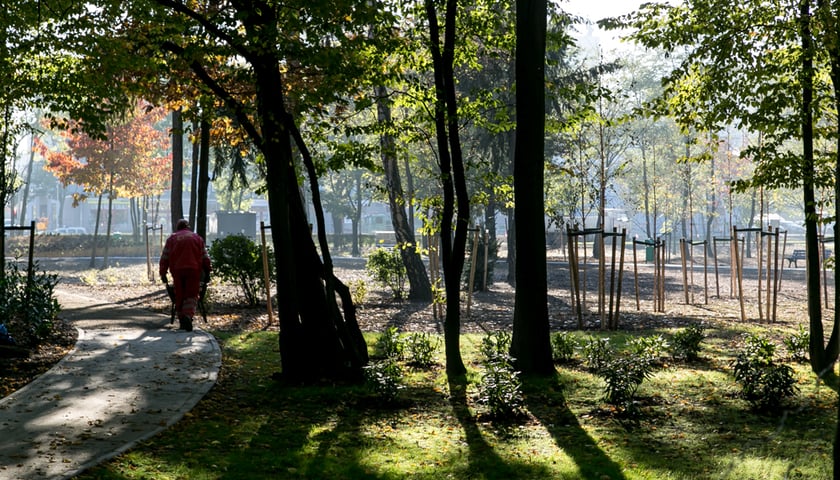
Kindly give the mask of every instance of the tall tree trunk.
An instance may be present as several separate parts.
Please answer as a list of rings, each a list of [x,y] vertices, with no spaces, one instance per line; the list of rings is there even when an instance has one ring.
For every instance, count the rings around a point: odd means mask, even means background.
[[[66,191],[66,187],[60,184],[59,183],[57,192],[58,212],[56,223],[57,223],[56,227],[64,227],[64,214]]]
[[[443,190],[443,209],[441,221],[441,258],[444,276],[446,296],[446,310],[444,324],[444,338],[447,374],[452,379],[461,377],[467,372],[460,351],[460,294],[461,276],[465,259],[466,240],[469,223],[469,203],[458,126],[457,104],[454,81],[454,55],[457,0],[446,0],[444,43],[441,51],[440,33],[435,2],[431,0],[424,0],[429,22],[430,44],[434,69],[435,91],[435,125]]]
[[[406,200],[408,207],[408,215],[409,227],[412,232],[416,231],[415,218],[415,192],[413,176],[411,166],[407,155],[404,161],[404,169],[406,177],[406,181],[407,193]]]
[[[641,150],[642,164],[643,205],[645,217],[645,226],[647,239],[654,239],[654,234],[651,225],[650,196],[650,185],[649,180],[645,146],[642,143],[640,150]]]
[[[409,223],[406,213],[406,200],[402,186],[396,152],[396,146],[394,138],[390,131],[392,127],[391,109],[387,96],[386,87],[376,87],[378,122],[386,127],[380,137],[381,158],[385,175],[386,188],[388,192],[391,220],[402,261],[406,269],[410,287],[408,299],[411,301],[430,302],[432,298],[431,285],[427,272],[420,256],[414,232]]]
[[[506,208],[507,225],[506,229],[507,241],[507,258],[508,272],[506,280],[508,284],[515,287],[516,285],[517,259],[516,253],[517,249],[516,247],[517,243],[516,238],[515,217],[513,208]],[[508,134],[509,155],[511,156],[511,161],[507,163],[511,166],[511,176],[513,172],[513,157],[515,154],[516,138],[515,131],[511,130]]]
[[[0,140],[0,183],[0,222],[0,253],[2,260],[0,263],[0,281],[5,281],[5,276],[6,265],[5,258],[5,207],[8,197],[10,183],[7,177],[7,156],[9,153],[10,136],[11,108],[7,103],[4,108],[2,127],[3,128],[2,137]]]
[[[113,188],[114,180],[114,172],[112,167],[109,177],[108,194],[108,199],[107,220],[105,242],[102,269],[106,269],[109,265],[109,249],[110,245],[112,224],[114,192]]]
[[[207,119],[201,119],[200,149],[198,175],[198,191],[196,204],[196,215],[195,232],[199,234],[202,238],[206,238],[207,230],[207,218],[209,178],[210,123]]]
[[[140,241],[141,230],[143,221],[142,217],[142,213],[140,210],[140,205],[136,197],[131,197],[129,200],[129,208],[133,240],[136,242]]]
[[[293,381],[306,382],[343,378],[361,379],[362,367],[367,360],[366,346],[355,316],[355,310],[349,289],[334,276],[324,225],[323,213],[318,194],[318,181],[312,159],[286,107],[284,87],[276,45],[280,36],[276,11],[269,8],[241,12],[243,42],[240,46],[243,56],[250,65],[254,83],[256,111],[254,116],[216,81],[198,61],[191,62],[192,70],[234,113],[239,122],[263,154],[266,164],[266,184],[276,262],[277,286],[280,326],[279,342],[283,378]],[[302,198],[297,183],[298,178],[292,153],[292,134],[302,157],[309,177],[318,225],[318,238],[322,261],[313,241]],[[158,0],[162,5],[179,10],[186,8],[181,3]],[[183,56],[185,51],[174,44],[166,44],[172,52]],[[336,298],[341,298],[341,310]]]
[[[355,196],[352,221],[352,248],[351,255],[358,258],[361,254],[360,243],[360,232],[362,208],[363,201],[362,192],[362,175],[360,174],[355,177]]]
[[[830,75],[833,88],[835,117],[837,133],[835,148],[834,181],[834,209],[835,219],[840,219],[840,31],[840,4],[836,1],[832,3],[827,0],[817,0],[818,14],[825,30],[824,43],[829,56],[830,64]],[[835,307],[832,332],[826,347],[826,359],[832,358],[836,360],[840,346],[840,310]],[[838,399],[838,413],[833,452],[834,471],[833,476],[835,480],[840,479],[840,399]],[[835,221],[834,230],[834,252],[840,252],[840,229]],[[834,280],[835,284],[834,305],[840,305],[840,280],[835,272]]]
[[[201,145],[199,138],[194,138],[192,143],[191,160],[190,204],[189,215],[189,221],[190,225],[196,225],[195,221],[197,212],[198,194],[199,160]],[[193,122],[193,132],[197,132],[200,127],[199,121],[195,120]]]
[[[705,237],[706,245],[706,256],[713,256],[712,243],[712,232],[713,224],[717,216],[717,199],[716,192],[717,184],[716,180],[715,161],[714,154],[712,154],[710,166],[711,166],[711,181],[712,186],[708,194],[706,208],[707,206],[707,212]]]
[[[820,377],[826,373],[825,368],[828,363],[825,353],[822,321],[818,237],[815,186],[814,171],[815,165],[813,135],[813,79],[814,75],[810,4],[810,0],[800,0],[799,20],[800,24],[800,37],[802,44],[802,103],[801,107],[803,154],[803,195],[806,235],[806,281],[808,312],[810,327],[810,340],[809,353],[812,368]]]
[[[529,267],[517,270],[511,353],[519,369],[525,374],[549,374],[554,372],[550,343],[550,328],[548,318],[546,248],[544,214],[544,156],[545,114],[544,79],[547,11],[547,0],[516,0],[516,78],[517,138],[514,163],[514,185],[517,246],[517,261]]]
[[[19,226],[25,226],[25,219],[30,191],[34,160],[34,152],[35,136],[32,132],[30,139],[30,150],[29,161],[27,167],[26,179],[24,185],[24,190],[22,196],[21,216]]]
[[[92,242],[91,259],[90,257],[89,268],[95,268],[95,260],[97,251],[97,247],[102,203],[102,199],[105,192],[101,192],[98,197],[96,213],[94,230]]]
[[[276,50],[268,49],[254,52],[252,63],[257,83],[257,112],[260,123],[261,148],[266,158],[268,192],[272,226],[272,234],[277,260],[277,284],[281,331],[279,340],[284,377],[295,380],[311,380],[344,377],[361,378],[361,368],[367,361],[367,351],[364,339],[356,321],[355,310],[349,289],[335,277],[324,227],[324,217],[319,196],[317,179],[311,157],[285,106],[283,85]],[[293,133],[309,176],[316,218],[322,261],[313,242],[302,198],[297,187],[297,174],[293,164],[291,140]],[[271,10],[248,16],[244,26],[249,33],[263,39],[278,39],[277,20]],[[337,304],[336,296],[341,298],[341,310]]]
[[[172,111],[172,139],[171,190],[170,204],[171,220],[171,228],[174,232],[177,221],[183,217],[183,158],[184,154],[183,143],[183,120],[180,108]]]

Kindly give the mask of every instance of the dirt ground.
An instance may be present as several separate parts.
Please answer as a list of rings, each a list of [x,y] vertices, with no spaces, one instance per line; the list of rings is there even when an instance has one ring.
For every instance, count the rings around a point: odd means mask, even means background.
[[[653,292],[653,265],[641,262],[634,266],[629,259],[622,270],[619,293],[619,268],[612,277],[608,262],[604,279],[603,320],[609,320],[609,312],[618,316],[619,329],[632,330],[678,327],[694,322],[739,322],[742,317],[742,304],[736,292],[743,291],[743,314],[748,322],[768,321],[772,316],[780,327],[794,327],[808,322],[804,268],[789,269],[781,265],[779,289],[767,291],[766,270],[759,284],[755,262],[746,262],[741,287],[730,277],[728,265],[720,264],[716,276],[714,264],[707,264],[705,276],[702,263],[683,272],[680,263],[672,260],[664,270],[664,311],[654,311]],[[60,289],[110,300],[115,303],[158,311],[167,315],[171,304],[161,284],[149,280],[146,265],[135,261],[103,270],[91,270],[81,266],[47,262],[43,268],[58,275]],[[435,315],[433,305],[394,301],[389,290],[373,283],[364,269],[364,260],[336,258],[336,275],[347,284],[363,280],[368,292],[358,306],[358,320],[363,331],[382,331],[391,324],[402,331],[443,332],[443,315]],[[563,255],[551,257],[548,266],[548,296],[549,318],[552,330],[573,330],[579,328],[579,321],[587,331],[601,328],[602,316],[599,312],[598,261],[592,258],[579,266],[581,309],[580,317],[573,308],[569,267]],[[515,289],[506,282],[508,270],[504,261],[494,265],[492,282],[487,290],[462,295],[462,332],[479,333],[512,328]],[[76,330],[60,321],[55,334],[25,358],[0,358],[0,398],[28,383],[60,360],[75,343]],[[238,288],[215,281],[209,287],[207,323],[197,322],[203,328],[218,330],[277,330],[277,320],[270,322],[265,305],[253,308],[243,307]],[[824,280],[823,295],[834,305],[833,274],[820,272]],[[823,316],[827,334],[834,309],[826,308],[823,298]]]
[[[673,259],[664,268],[664,311],[654,311],[653,265],[649,263],[626,261],[623,271],[610,274],[610,263],[605,264],[603,305],[604,319],[609,319],[610,312],[618,316],[619,327],[625,329],[645,329],[680,325],[701,320],[741,320],[742,312],[737,279],[731,279],[728,265],[721,263],[716,270],[713,263],[707,262],[705,275],[702,263],[687,267],[685,274],[679,262]],[[358,308],[358,318],[363,331],[382,331],[386,326],[393,325],[404,331],[443,332],[442,315],[435,315],[433,306],[395,301],[387,289],[374,283],[365,271],[363,260],[337,258],[336,275],[350,285],[363,279],[368,291]],[[759,282],[754,262],[746,262],[740,289],[743,294],[743,317],[748,321],[768,321],[772,318],[781,325],[807,322],[807,299],[805,289],[805,269],[780,265],[777,289],[769,288],[765,269]],[[601,329],[598,288],[598,261],[592,258],[579,265],[579,295],[582,307],[580,317],[572,307],[572,294],[568,262],[562,257],[550,257],[548,267],[549,318],[552,330],[577,329],[580,321],[584,329]],[[80,280],[82,273],[63,273],[60,288],[75,290],[119,303],[166,312],[170,304],[160,284],[148,282],[144,266],[135,265],[116,268],[96,282]],[[515,289],[506,282],[508,271],[506,262],[500,261],[492,268],[493,278],[488,290],[462,294],[462,332],[478,332],[512,328]],[[213,282],[209,290],[209,327],[214,328],[271,328],[265,308],[243,308],[236,287]],[[827,283],[823,290],[833,306],[833,275],[827,271],[823,277]],[[832,318],[833,309],[824,309],[823,318]]]

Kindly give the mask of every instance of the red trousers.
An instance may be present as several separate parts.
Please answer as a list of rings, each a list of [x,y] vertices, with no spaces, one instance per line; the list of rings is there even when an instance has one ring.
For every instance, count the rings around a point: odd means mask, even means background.
[[[200,292],[201,270],[197,269],[186,269],[182,270],[177,270],[172,272],[175,297],[175,308],[179,319],[183,317],[194,317],[198,303]]]

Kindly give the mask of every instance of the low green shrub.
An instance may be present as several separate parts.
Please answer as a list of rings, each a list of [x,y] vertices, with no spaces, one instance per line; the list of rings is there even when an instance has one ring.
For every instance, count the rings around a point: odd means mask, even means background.
[[[702,324],[696,323],[690,325],[674,334],[671,343],[671,349],[673,357],[687,361],[695,361],[699,358],[700,346],[705,337],[705,328]]]
[[[54,327],[54,322],[60,309],[59,304],[54,294],[55,287],[58,283],[57,275],[38,271],[37,263],[33,268],[33,274],[30,282],[26,271],[20,269],[15,262],[7,262],[5,269],[5,275],[0,281],[0,317],[4,322],[10,335],[14,337],[17,343],[22,346],[36,346],[51,333]]]
[[[785,401],[796,394],[798,390],[793,370],[790,366],[777,363],[774,358],[776,347],[770,340],[763,336],[752,334],[747,334],[744,341],[743,347],[732,363],[735,380],[740,384],[742,397],[749,402],[755,410],[775,412],[781,409]]]
[[[651,376],[653,370],[651,357],[629,353],[614,357],[606,361],[598,371],[598,375],[606,382],[603,399],[608,403],[621,408],[626,412],[634,412],[636,392],[643,381]]]
[[[407,351],[408,363],[413,366],[421,368],[429,368],[435,364],[435,360],[434,356],[440,344],[440,339],[424,332],[415,332],[408,335],[405,339],[405,350]]]
[[[265,289],[265,281],[261,245],[242,235],[230,235],[213,241],[209,249],[209,253],[213,267],[214,274],[224,281],[238,285],[248,306],[257,306],[262,293]],[[273,256],[269,247],[268,252],[270,281],[276,280]]]
[[[615,355],[615,351],[611,345],[609,338],[600,338],[590,337],[583,343],[582,352],[584,362],[588,369],[594,372],[600,371]]]
[[[377,248],[368,257],[365,268],[371,276],[373,280],[386,287],[391,289],[395,299],[400,300],[406,298],[406,288],[407,272],[398,248],[389,249],[383,248]]]
[[[521,415],[525,404],[521,380],[518,373],[512,366],[512,360],[508,355],[494,357],[484,362],[484,369],[479,386],[478,401],[487,406],[490,416],[499,419],[515,417]]]
[[[383,360],[369,363],[364,369],[365,385],[372,392],[387,402],[393,402],[397,397],[400,390],[404,388],[402,381],[403,376],[403,372],[402,368],[396,359],[392,357],[388,357]]]
[[[551,342],[552,355],[554,362],[567,363],[574,359],[575,351],[579,345],[579,339],[573,332],[554,332],[551,336],[550,342]]]
[[[479,349],[485,360],[490,361],[500,358],[502,359],[509,358],[509,354],[511,346],[511,342],[512,338],[510,333],[506,331],[496,331],[483,337]]]
[[[363,305],[367,298],[368,290],[367,284],[364,279],[356,279],[348,282],[348,288],[350,289],[351,297],[355,306],[359,306]]]
[[[670,349],[670,345],[663,335],[655,335],[653,336],[637,337],[630,340],[627,344],[629,350],[632,354],[649,360],[655,362],[666,356]]]
[[[809,352],[810,334],[802,325],[799,324],[798,331],[785,337],[783,343],[791,359],[797,362],[803,362],[807,361]]]
[[[405,343],[404,337],[395,326],[389,326],[377,339],[374,345],[375,356],[382,358],[391,358],[395,360],[400,360],[404,359]]]

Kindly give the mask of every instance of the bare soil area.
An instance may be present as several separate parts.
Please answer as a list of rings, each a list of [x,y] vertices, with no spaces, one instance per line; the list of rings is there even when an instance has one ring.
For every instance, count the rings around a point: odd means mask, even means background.
[[[580,317],[572,307],[572,291],[568,263],[561,258],[550,259],[548,270],[549,319],[553,330],[578,329],[580,321],[584,329],[601,329],[601,309],[606,317],[617,311],[620,328],[633,330],[675,326],[700,320],[741,321],[742,317],[748,321],[767,322],[772,319],[781,324],[807,323],[807,301],[804,269],[780,268],[778,284],[773,276],[770,285],[777,284],[778,289],[769,288],[765,270],[759,280],[755,266],[746,265],[741,282],[730,278],[728,265],[720,265],[716,276],[714,265],[696,265],[683,271],[679,263],[669,263],[665,269],[665,292],[664,311],[655,312],[653,302],[653,266],[647,263],[626,263],[623,273],[615,272],[611,277],[607,263],[604,278],[603,308],[599,307],[599,278],[597,260],[590,259],[579,267],[580,285],[578,292],[582,305]],[[432,305],[395,301],[388,289],[373,282],[365,270],[363,260],[338,258],[336,262],[336,275],[346,283],[364,281],[367,292],[358,306],[358,317],[363,331],[381,331],[390,324],[406,331],[442,332],[443,318]],[[94,279],[89,271],[61,272],[62,280],[59,288],[73,290],[126,305],[167,312],[170,304],[162,285],[148,281],[145,265],[128,265],[97,272]],[[462,332],[476,332],[510,329],[512,323],[515,290],[506,280],[508,272],[506,262],[495,264],[493,278],[488,290],[462,294]],[[245,308],[237,288],[214,281],[208,291],[208,321],[210,329],[277,328],[270,324],[265,307]],[[826,283],[823,292],[833,307],[833,275],[827,271],[822,277]],[[834,308],[826,308],[824,299],[824,318],[832,318]],[[739,300],[738,291],[742,292],[743,302]]]
[[[768,322],[772,317],[782,330],[793,328],[808,321],[804,269],[781,269],[778,290],[767,289],[766,271],[759,282],[756,266],[747,263],[739,290],[737,279],[730,278],[728,266],[721,265],[716,275],[713,266],[696,265],[684,272],[678,263],[670,263],[665,270],[665,311],[655,312],[653,304],[653,267],[648,263],[626,263],[619,284],[619,273],[609,274],[609,263],[604,278],[603,307],[599,307],[599,279],[597,260],[590,259],[580,267],[580,294],[582,308],[579,316],[572,307],[572,291],[568,263],[560,257],[551,259],[548,266],[549,318],[552,330],[599,329],[611,313],[619,317],[619,329],[642,330],[683,326],[693,322],[741,322],[743,315],[747,322]],[[104,270],[91,270],[79,263],[43,263],[42,268],[59,276],[59,289],[92,296],[119,304],[169,314],[170,302],[161,283],[150,281],[146,264],[135,259]],[[388,289],[373,282],[364,269],[364,260],[338,258],[336,262],[337,277],[349,284],[363,280],[368,292],[358,306],[358,319],[363,331],[381,331],[392,325],[403,331],[443,332],[443,318],[432,305],[395,301]],[[495,264],[493,279],[488,290],[462,295],[462,332],[477,333],[512,328],[515,289],[506,282],[508,271],[505,261]],[[26,384],[63,358],[75,342],[77,330],[60,321],[55,334],[24,358],[0,358],[0,398]],[[214,281],[208,290],[207,305],[207,323],[197,322],[203,328],[213,330],[277,330],[277,321],[270,322],[265,305],[253,308],[244,307],[237,287]],[[823,290],[823,319],[833,319],[834,290],[832,272],[820,273],[825,283]],[[743,302],[739,301],[738,291],[743,292]]]

